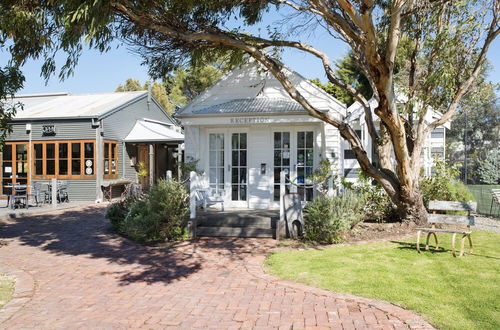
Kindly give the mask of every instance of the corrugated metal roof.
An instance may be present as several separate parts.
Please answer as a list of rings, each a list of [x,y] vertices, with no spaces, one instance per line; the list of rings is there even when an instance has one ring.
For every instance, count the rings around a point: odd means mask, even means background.
[[[134,126],[124,140],[127,142],[159,142],[184,141],[184,135],[173,128],[172,129],[173,125],[161,122],[144,119],[142,120],[137,120]]]
[[[55,94],[49,95],[31,95],[14,97],[11,102],[20,102],[24,104],[23,110],[18,111],[14,119],[20,119],[69,118],[86,118],[99,117],[135,99],[147,94],[147,91],[139,91],[135,92],[122,92],[93,94],[67,95],[59,95]]]
[[[225,114],[248,113],[303,113],[307,111],[298,103],[290,99],[276,98],[254,98],[252,99],[238,99],[193,111],[194,114]]]

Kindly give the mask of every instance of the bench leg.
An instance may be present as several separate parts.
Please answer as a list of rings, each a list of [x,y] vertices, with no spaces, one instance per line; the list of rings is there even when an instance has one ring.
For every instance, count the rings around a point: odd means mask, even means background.
[[[465,240],[467,236],[468,235],[463,235],[461,239],[461,246],[460,255],[458,256],[462,257],[464,254]]]
[[[421,231],[419,231],[421,230],[417,231],[417,238],[416,247],[419,254],[420,252],[420,241]]]
[[[470,233],[469,235],[467,235],[469,243],[469,254],[472,254],[473,252],[473,246],[471,238],[471,237]]]
[[[455,245],[456,233],[453,233],[452,238],[452,253],[455,258],[456,256]]]
[[[428,252],[429,248],[429,244],[431,234],[434,238],[435,242],[435,246],[434,250],[438,250],[439,248],[438,244],[438,240],[437,236],[435,232],[429,232],[427,235],[426,244],[425,248]]]

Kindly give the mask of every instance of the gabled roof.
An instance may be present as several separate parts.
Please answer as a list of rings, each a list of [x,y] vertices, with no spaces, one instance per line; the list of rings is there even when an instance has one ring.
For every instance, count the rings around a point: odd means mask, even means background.
[[[194,114],[225,114],[248,113],[280,113],[285,112],[302,113],[306,113],[305,109],[295,101],[282,98],[268,98],[258,97],[253,99],[238,99],[219,104],[193,111]]]
[[[182,142],[184,139],[184,134],[183,134],[175,129],[175,126],[171,125],[158,121],[144,118],[135,122],[135,124],[127,136],[123,141],[130,142]]]
[[[290,97],[280,82],[270,73],[264,70],[252,61],[235,69],[223,77],[178,112],[178,117],[191,117],[201,115],[213,114],[264,113],[269,114],[306,113],[302,106]],[[322,111],[330,111],[340,117],[345,116],[346,106],[323,90],[316,86],[294,71],[284,68],[285,73],[296,88],[311,104]]]
[[[347,111],[349,120],[354,120],[359,118],[364,115],[364,109],[362,105],[357,101],[347,108]],[[425,122],[429,123],[440,118],[443,114],[429,107],[425,117]],[[374,113],[375,108],[378,106],[378,102],[375,98],[371,98],[368,102],[369,102],[372,113],[374,117],[374,120],[379,120],[378,116],[375,116]],[[397,104],[403,104],[407,101],[407,97],[402,94],[397,94]],[[451,125],[449,121],[441,126],[446,127],[444,128],[450,129]]]
[[[30,119],[34,120],[41,119],[100,118],[113,111],[121,107],[147,96],[148,91],[139,91],[135,92],[122,92],[89,94],[75,94],[75,95],[64,93],[45,94],[21,95],[14,97],[10,102],[19,102],[23,104],[23,109],[17,112],[14,120],[25,120]]]

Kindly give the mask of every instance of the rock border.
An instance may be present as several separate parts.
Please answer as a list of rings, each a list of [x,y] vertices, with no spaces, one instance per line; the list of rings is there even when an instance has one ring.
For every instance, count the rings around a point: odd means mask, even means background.
[[[284,280],[276,276],[269,274],[264,271],[264,261],[268,257],[254,256],[247,259],[245,267],[248,273],[257,278],[265,280],[289,288],[317,295],[324,296],[334,299],[340,299],[349,302],[358,302],[378,309],[384,313],[394,316],[411,329],[437,329],[421,316],[414,312],[388,302],[374,299],[361,297],[349,294],[337,293],[303,284]]]
[[[35,291],[35,283],[34,279],[30,274],[23,270],[12,268],[6,265],[0,264],[0,272],[6,274],[8,278],[12,279],[14,282],[14,291],[11,298],[0,310],[0,325],[9,319],[32,299]]]

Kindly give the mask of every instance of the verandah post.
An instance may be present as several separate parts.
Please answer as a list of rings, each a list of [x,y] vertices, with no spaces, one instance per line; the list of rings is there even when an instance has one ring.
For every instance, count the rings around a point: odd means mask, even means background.
[[[284,203],[284,196],[286,192],[286,175],[285,171],[280,171],[280,187],[279,210],[279,219],[278,223],[276,227],[277,232],[276,233],[276,239],[286,238],[285,214]]]
[[[334,174],[332,170],[330,170],[330,174],[328,178],[328,185],[327,196],[331,197],[334,196]]]
[[[51,181],[51,201],[52,207],[56,208],[57,206],[57,191],[58,189],[57,184],[57,180],[56,178],[52,178]]]
[[[189,234],[191,238],[195,238],[196,236],[196,192],[197,180],[197,176],[196,172],[192,171],[190,173],[189,192],[190,204],[190,220],[188,226],[188,228]]]

